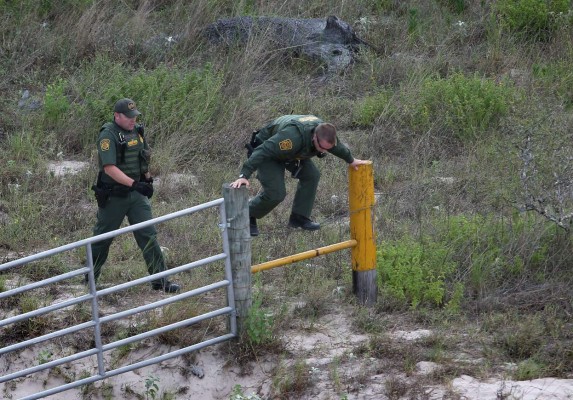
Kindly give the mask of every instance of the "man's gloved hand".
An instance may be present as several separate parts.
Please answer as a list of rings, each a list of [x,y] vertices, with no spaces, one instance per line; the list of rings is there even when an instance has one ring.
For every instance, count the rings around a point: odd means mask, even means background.
[[[152,184],[154,181],[152,176],[149,176],[149,178],[146,177],[145,174],[141,174],[140,177],[140,181]]]
[[[134,182],[131,187],[131,189],[136,191],[149,198],[151,198],[154,192],[153,186],[151,183],[134,181]]]

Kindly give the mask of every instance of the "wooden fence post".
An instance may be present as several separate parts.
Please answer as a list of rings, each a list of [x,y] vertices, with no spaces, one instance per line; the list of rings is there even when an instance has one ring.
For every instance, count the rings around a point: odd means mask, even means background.
[[[237,315],[237,332],[239,337],[245,332],[245,322],[252,304],[251,254],[251,240],[249,224],[248,195],[248,191],[245,186],[238,189],[231,188],[228,184],[223,184],[223,195],[227,219],[230,257],[233,280],[234,299]]]
[[[351,239],[357,240],[357,245],[352,248],[353,291],[361,304],[370,306],[377,302],[376,251],[373,219],[374,193],[374,187],[372,161],[367,164],[359,165],[357,170],[349,166],[349,199]]]

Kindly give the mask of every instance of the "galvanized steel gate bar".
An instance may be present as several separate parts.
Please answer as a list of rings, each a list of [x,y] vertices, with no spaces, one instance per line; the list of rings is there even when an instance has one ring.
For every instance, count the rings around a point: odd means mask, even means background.
[[[0,322],[1,327],[87,301],[91,301],[92,321],[79,324],[9,346],[0,349],[0,355],[4,354],[88,328],[94,328],[95,348],[6,375],[0,377],[0,383],[5,382],[93,355],[97,356],[98,374],[21,398],[25,400],[37,399],[120,374],[157,363],[218,343],[237,337],[237,330],[226,214],[223,198],[212,201],[103,234],[62,246],[0,265],[0,272],[64,252],[85,246],[88,264],[82,268],[0,293],[0,300],[12,296],[78,276],[89,275],[89,294],[84,295],[2,320]],[[194,213],[211,207],[219,207],[219,227],[222,231],[223,245],[223,252],[218,254],[159,273],[100,290],[96,289],[93,271],[92,252],[92,244],[97,242]],[[220,260],[224,260],[225,268],[225,279],[215,283],[179,294],[145,305],[102,317],[99,317],[98,297],[120,291],[140,284],[205,265]],[[175,329],[188,326],[200,321],[229,314],[229,333],[150,359],[109,371],[105,370],[103,353],[112,349]],[[227,306],[204,314],[104,345],[101,339],[101,324],[160,307],[213,290],[227,287]]]

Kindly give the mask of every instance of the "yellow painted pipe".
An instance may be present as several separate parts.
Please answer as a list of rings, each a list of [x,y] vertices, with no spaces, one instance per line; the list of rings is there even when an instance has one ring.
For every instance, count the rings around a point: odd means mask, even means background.
[[[357,240],[347,240],[349,241],[342,242],[308,251],[289,256],[263,263],[255,265],[251,267],[251,272],[254,273],[282,266],[299,261],[315,257],[336,251],[357,246]]]
[[[375,203],[374,191],[373,170],[372,162],[371,161],[366,164],[359,165],[357,171],[353,167],[349,167],[349,201],[350,223],[351,238],[357,241],[358,245],[352,248],[352,267],[353,271],[369,271],[376,268],[376,255],[375,238],[373,220],[373,207]]]

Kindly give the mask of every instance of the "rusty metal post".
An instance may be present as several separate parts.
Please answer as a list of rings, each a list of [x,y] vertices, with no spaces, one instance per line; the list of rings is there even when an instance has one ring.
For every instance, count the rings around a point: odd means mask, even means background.
[[[376,253],[373,208],[375,203],[372,161],[364,165],[359,165],[357,170],[349,166],[349,199],[351,239],[357,240],[357,246],[352,247],[353,291],[361,304],[370,306],[377,302],[377,292]]]

